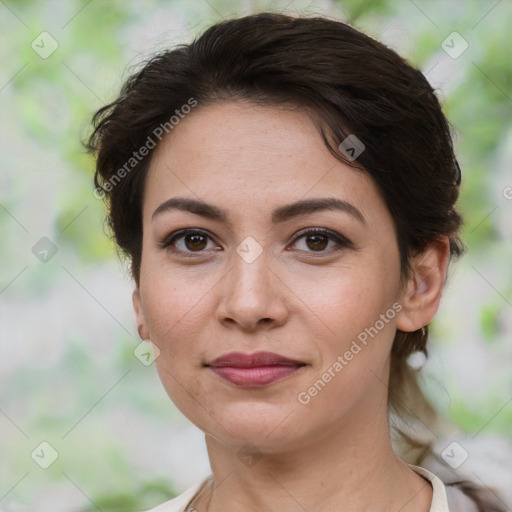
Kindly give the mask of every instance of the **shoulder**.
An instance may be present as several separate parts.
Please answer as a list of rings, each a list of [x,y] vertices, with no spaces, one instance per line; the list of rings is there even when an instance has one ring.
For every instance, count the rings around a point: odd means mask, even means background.
[[[409,467],[431,484],[433,492],[432,500],[430,510],[429,512],[451,512],[449,507],[447,494],[445,485],[444,484],[439,477],[422,467],[409,464]]]
[[[204,484],[207,482],[208,478],[207,478],[202,481],[195,484],[189,488],[181,494],[174,498],[145,512],[184,512],[189,504],[195,497],[198,493]]]
[[[455,486],[446,486],[438,476],[422,467],[409,465],[417,473],[431,483],[433,490],[433,494],[430,512],[478,512],[479,510],[475,502],[471,499],[463,492]]]
[[[451,512],[479,512],[479,509],[476,503],[470,497],[457,487],[453,485],[447,485],[446,489],[448,500],[449,507]]]

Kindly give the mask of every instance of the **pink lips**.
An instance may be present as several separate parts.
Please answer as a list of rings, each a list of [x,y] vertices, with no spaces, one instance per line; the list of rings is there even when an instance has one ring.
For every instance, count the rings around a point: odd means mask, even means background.
[[[222,378],[238,386],[245,387],[260,387],[265,386],[283,379],[293,374],[306,364],[280,355],[268,352],[259,352],[252,354],[247,354],[235,352],[222,355],[206,365]]]

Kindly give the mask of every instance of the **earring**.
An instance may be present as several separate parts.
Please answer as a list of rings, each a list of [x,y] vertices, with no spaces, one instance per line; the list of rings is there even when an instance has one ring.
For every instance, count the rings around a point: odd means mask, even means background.
[[[406,362],[408,366],[414,370],[420,370],[425,364],[427,360],[427,358],[424,352],[422,351],[418,351],[411,353],[407,358]]]
[[[420,346],[424,348],[417,349],[413,352],[409,354],[406,360],[408,366],[415,370],[420,370],[425,364],[427,360],[427,356],[425,347],[426,343],[425,337],[427,333],[426,327],[424,325],[421,329],[421,335]]]

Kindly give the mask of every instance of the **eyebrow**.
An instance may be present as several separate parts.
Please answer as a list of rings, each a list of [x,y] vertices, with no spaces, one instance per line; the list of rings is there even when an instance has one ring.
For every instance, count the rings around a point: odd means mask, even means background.
[[[346,201],[336,198],[318,198],[314,199],[301,200],[290,204],[278,207],[272,211],[271,220],[273,225],[284,222],[295,217],[326,210],[335,210],[347,213],[355,218],[364,225],[366,223],[365,219],[360,210],[350,203]],[[158,206],[152,214],[152,222],[157,215],[172,210],[177,210],[189,212],[216,221],[223,222],[230,225],[228,212],[214,205],[199,200],[188,198],[175,197],[167,200]]]

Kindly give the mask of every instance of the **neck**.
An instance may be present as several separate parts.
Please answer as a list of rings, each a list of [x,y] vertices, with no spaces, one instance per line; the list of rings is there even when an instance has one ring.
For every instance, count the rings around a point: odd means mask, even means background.
[[[398,510],[402,512],[429,512],[432,496],[432,489],[430,484],[411,469],[393,453],[389,432],[387,407],[381,407],[379,411],[368,409],[350,412],[351,421],[341,426],[337,424],[328,431],[307,440],[302,439],[293,449],[276,453],[263,453],[255,450],[250,457],[240,458],[240,448],[228,446],[210,435],[206,435],[206,442],[213,475],[212,485],[198,501],[195,507],[198,511],[219,512],[278,510],[285,512],[305,511],[338,512],[342,503],[344,512],[359,512],[363,510],[381,511]]]

